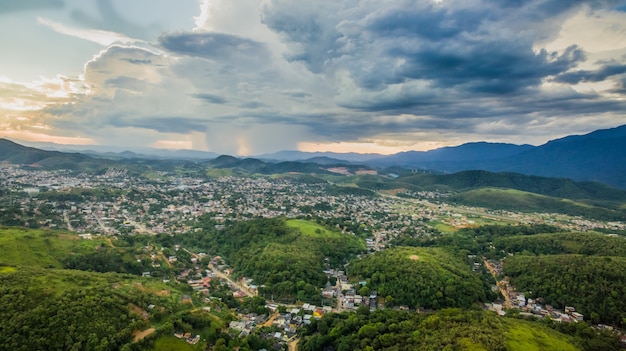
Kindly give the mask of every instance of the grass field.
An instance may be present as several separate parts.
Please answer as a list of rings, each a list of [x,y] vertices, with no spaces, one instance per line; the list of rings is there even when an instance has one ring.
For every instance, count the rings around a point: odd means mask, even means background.
[[[531,327],[525,323],[517,323],[511,327],[507,333],[505,333],[507,349],[513,351],[542,351],[546,350],[573,351],[579,350],[560,334],[548,329],[541,329],[537,328],[536,324]]]
[[[430,225],[441,232],[446,233],[453,233],[459,230],[456,228],[445,223],[438,221],[432,221],[431,220]]]
[[[35,229],[17,228],[2,228],[0,231],[0,264],[7,265],[16,265],[61,268],[61,264],[59,260],[65,257],[72,252],[86,252],[94,249],[98,246],[107,243],[103,239],[85,240],[74,234],[54,232]]]
[[[314,222],[304,220],[292,219],[286,221],[287,226],[292,228],[296,228],[304,235],[318,238],[337,237],[341,235],[338,232],[332,231]]]
[[[150,350],[159,351],[194,351],[197,349],[188,343],[173,336],[162,336],[155,340],[154,345]]]

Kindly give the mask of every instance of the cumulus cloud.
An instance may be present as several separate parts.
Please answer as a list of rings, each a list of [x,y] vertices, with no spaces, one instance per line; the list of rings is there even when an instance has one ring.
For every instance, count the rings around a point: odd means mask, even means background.
[[[111,23],[98,25],[97,31],[63,28],[59,23],[41,22],[55,30],[101,43],[107,47],[85,64],[83,74],[72,84],[84,86],[59,101],[37,107],[46,117],[46,126],[67,137],[73,133],[105,143],[109,139],[154,145],[198,145],[220,153],[255,154],[308,145],[378,145],[384,147],[441,146],[476,140],[528,142],[530,133],[539,141],[582,129],[587,124],[590,130],[621,124],[620,115],[626,108],[626,42],[618,38],[626,31],[625,13],[616,8],[624,1],[478,0],[411,1],[407,0],[356,1],[321,0],[311,3],[293,0],[243,0],[241,8],[226,0],[198,1],[192,28],[165,31],[152,37],[121,16],[109,1],[98,1],[99,12]],[[589,39],[577,42],[570,23],[592,23],[597,16],[611,20],[595,39],[616,43],[612,50],[588,46]],[[126,38],[146,39],[133,45]],[[85,13],[74,17],[87,19]]]

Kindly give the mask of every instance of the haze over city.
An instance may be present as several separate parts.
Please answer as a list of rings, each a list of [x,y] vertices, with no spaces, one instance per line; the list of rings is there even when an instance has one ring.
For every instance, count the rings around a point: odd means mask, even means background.
[[[424,150],[476,141],[540,144],[552,139],[624,124],[626,107],[626,5],[625,1],[566,1],[550,0],[510,1],[475,0],[405,1],[353,1],[237,0],[135,1],[24,0],[0,3],[0,28],[5,34],[0,41],[0,137],[23,141],[81,145],[106,145],[201,150],[234,155],[255,155],[283,150],[392,153],[409,150]]]

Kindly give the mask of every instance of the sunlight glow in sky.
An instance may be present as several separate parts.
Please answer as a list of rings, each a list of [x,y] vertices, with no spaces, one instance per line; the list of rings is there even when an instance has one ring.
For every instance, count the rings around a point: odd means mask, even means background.
[[[206,0],[22,0],[0,2],[0,29],[4,34],[0,41],[0,136],[14,140],[72,144],[202,150],[235,155],[257,155],[285,150],[381,153],[430,149],[477,141],[541,144],[558,137],[626,124],[626,1],[499,0],[387,1]]]

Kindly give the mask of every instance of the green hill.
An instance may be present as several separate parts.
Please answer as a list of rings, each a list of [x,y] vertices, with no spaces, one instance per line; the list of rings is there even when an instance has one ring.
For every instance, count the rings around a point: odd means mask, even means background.
[[[536,194],[519,190],[509,189],[503,189],[487,187],[462,192],[451,197],[450,200],[463,205],[483,207],[494,209],[500,209],[513,211],[530,212],[561,213],[576,216],[583,216],[596,219],[605,220],[622,220],[626,219],[626,211],[603,207],[594,206],[582,202]]]
[[[76,234],[30,229],[15,227],[10,228],[0,228],[0,246],[2,253],[0,256],[0,265],[12,265],[61,268],[63,266],[62,260],[73,253],[82,253],[93,252],[95,248],[106,244],[105,239],[83,240]]]
[[[139,351],[161,346],[173,337],[174,331],[193,332],[202,335],[203,340],[190,349],[202,350],[220,338],[231,339],[228,335],[222,333],[233,316],[225,304],[214,299],[210,303],[211,312],[198,308],[199,304],[206,306],[187,286],[174,281],[166,283],[159,279],[141,277],[137,275],[113,273],[97,273],[109,270],[123,270],[128,262],[137,264],[135,254],[144,247],[111,247],[115,244],[128,245],[123,241],[98,239],[90,240],[81,239],[74,234],[21,228],[1,228],[0,233],[0,318],[2,324],[0,331],[0,350],[110,350]],[[183,302],[184,295],[191,295],[193,304]],[[182,346],[191,346],[183,342]]]
[[[562,309],[566,306],[573,306],[588,319],[594,322],[615,323],[623,324],[626,319],[626,301],[623,297],[626,293],[626,258],[622,257],[566,255],[529,256],[517,255],[506,259],[504,265],[504,274],[510,277],[511,282],[520,292],[528,292],[531,297],[542,297],[546,303]]]
[[[553,178],[525,175],[517,173],[497,173],[485,171],[465,171],[452,174],[420,174],[400,177],[395,180],[396,183],[404,183],[426,189],[445,188],[461,191],[487,187],[514,189],[532,193],[554,197],[578,200],[594,200],[626,202],[626,191],[618,189],[596,182],[577,182],[562,178]]]
[[[405,305],[414,308],[470,307],[475,303],[486,300],[489,289],[483,283],[480,278],[471,271],[469,265],[460,258],[438,248],[396,247],[370,255],[351,262],[347,269],[350,277],[355,281],[366,281],[366,286],[369,291],[376,290],[380,296],[384,298],[386,306]]]
[[[489,311],[448,309],[431,314],[420,314],[387,310],[379,310],[372,313],[360,311],[355,314],[329,314],[305,329],[299,344],[299,350],[308,351],[332,349],[361,351],[362,350],[460,350],[521,351],[535,350],[552,351],[595,350],[619,350],[618,341],[591,332],[587,340],[575,335],[567,335],[557,331],[543,323],[499,317]]]
[[[319,301],[320,297],[318,289],[327,282],[327,276],[323,271],[325,262],[334,266],[365,250],[364,242],[352,235],[342,234],[308,221],[276,219],[255,219],[236,224],[216,233],[207,233],[199,240],[206,250],[220,254],[235,269],[235,274],[253,278],[256,284],[265,285],[262,293],[277,300],[291,301],[296,300]]]
[[[55,151],[49,151],[23,146],[5,139],[0,139],[0,161],[4,161],[10,163],[30,166],[38,168],[49,169],[88,170],[95,170],[103,167],[102,160],[92,158],[86,155],[75,153],[67,153]]]
[[[626,239],[617,237],[610,237],[602,234],[594,233],[566,233],[543,234],[523,236],[516,236],[497,238],[492,242],[496,250],[503,250],[508,253],[524,253],[537,255],[556,254],[578,254],[593,255],[616,256],[626,257]]]

